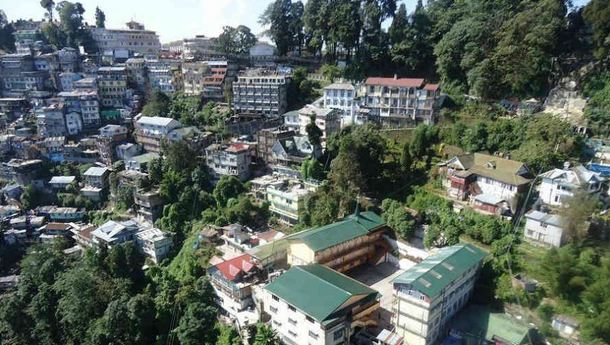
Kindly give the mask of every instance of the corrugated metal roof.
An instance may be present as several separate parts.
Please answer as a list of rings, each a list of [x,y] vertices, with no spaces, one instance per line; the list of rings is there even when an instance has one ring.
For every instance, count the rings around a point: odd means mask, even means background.
[[[294,266],[265,287],[266,290],[298,309],[305,314],[322,323],[333,316],[333,313],[347,301],[354,296],[377,297],[376,291],[353,279],[319,264],[312,264],[305,266]]]
[[[466,271],[480,263],[487,254],[480,249],[470,244],[462,244],[442,248],[435,254],[428,257],[393,280],[393,284],[404,284],[411,285],[412,289],[419,291],[429,297],[434,298],[450,283],[462,276]]]

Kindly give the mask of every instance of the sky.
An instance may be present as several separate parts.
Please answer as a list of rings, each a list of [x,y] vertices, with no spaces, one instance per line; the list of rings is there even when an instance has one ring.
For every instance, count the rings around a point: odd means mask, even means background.
[[[94,16],[96,6],[100,7],[106,14],[106,28],[124,28],[127,21],[134,20],[140,22],[148,29],[156,31],[159,35],[162,43],[202,34],[210,37],[220,35],[223,26],[228,25],[232,26],[243,25],[249,26],[256,35],[264,30],[257,22],[260,15],[272,0],[79,0],[85,8],[85,20],[91,24],[95,23]],[[4,10],[9,20],[24,19],[41,19],[44,13],[39,0],[0,0],[0,9]],[[408,11],[412,11],[416,4],[417,0],[400,0],[406,4]],[[578,6],[586,3],[590,0],[573,0],[574,4]]]

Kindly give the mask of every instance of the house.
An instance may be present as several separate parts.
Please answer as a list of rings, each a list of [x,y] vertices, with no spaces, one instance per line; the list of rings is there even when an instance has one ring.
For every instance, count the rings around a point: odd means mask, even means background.
[[[313,263],[322,264],[340,272],[344,272],[368,262],[376,263],[385,256],[389,249],[387,244],[382,236],[390,230],[382,219],[376,214],[372,212],[361,212],[357,211],[337,222],[323,226],[302,231],[287,237],[289,243],[287,258],[289,265],[305,265]]]
[[[18,184],[12,183],[13,184],[8,184],[5,186],[0,190],[5,199],[8,200],[12,199],[15,200],[19,200],[19,199],[23,192],[23,188],[22,186]]]
[[[250,175],[251,153],[249,144],[236,143],[228,145],[213,144],[205,148],[207,166],[211,177],[213,180],[218,181],[220,177],[225,175],[234,176],[243,182],[248,179]]]
[[[135,241],[138,248],[142,253],[150,258],[153,262],[158,263],[168,255],[173,245],[173,240],[168,234],[154,227],[149,227],[138,231],[135,235]]]
[[[465,308],[454,317],[450,324],[450,337],[458,339],[460,344],[503,345],[522,345],[531,344],[530,340],[533,335],[533,331],[525,322],[505,313],[492,312],[489,308],[482,306],[472,305]]]
[[[480,153],[457,156],[442,164],[441,171],[447,176],[443,183],[450,197],[460,200],[468,199],[473,204],[475,209],[484,213],[498,214],[515,213],[519,206],[519,196],[526,191],[528,186],[533,180],[530,171],[524,163],[496,156]]]
[[[117,157],[116,149],[119,144],[127,139],[128,133],[128,129],[124,126],[109,124],[99,129],[98,139],[96,142],[96,147],[100,155],[101,160],[107,165],[111,165]]]
[[[539,197],[545,204],[553,206],[560,206],[564,205],[565,200],[573,196],[575,192],[580,190],[590,194],[600,193],[602,184],[605,180],[600,174],[589,170],[582,165],[571,167],[569,163],[565,163],[563,169],[553,169],[540,175],[541,182],[538,187]]]
[[[211,284],[215,291],[217,304],[227,313],[237,319],[239,319],[238,314],[248,308],[252,308],[254,304],[252,297],[252,286],[260,282],[262,277],[262,272],[259,266],[255,264],[252,257],[248,254],[243,254],[214,265],[207,269],[207,273]]]
[[[83,122],[80,114],[76,112],[70,112],[65,115],[67,134],[73,136],[77,135],[82,131],[83,127]]]
[[[64,136],[68,135],[65,120],[65,105],[60,103],[56,103],[51,105],[40,108],[36,110],[36,121],[38,134],[43,138]]]
[[[76,181],[76,177],[74,176],[53,176],[49,182],[49,184],[53,190],[57,191],[61,191],[65,190],[68,186]]]
[[[110,66],[106,67],[99,67],[97,74],[97,84],[99,88],[99,96],[103,107],[119,108],[123,107],[126,100],[127,86],[127,81],[128,77],[126,67]]]
[[[375,116],[379,117],[382,122],[391,125],[400,125],[411,122],[422,122],[428,124],[434,123],[436,119],[436,114],[440,97],[440,89],[438,84],[426,84],[422,78],[398,78],[396,75],[392,78],[378,77],[368,77],[363,86],[364,92],[363,105],[373,111]]]
[[[551,327],[558,332],[561,337],[566,338],[570,338],[578,336],[578,330],[581,324],[575,318],[565,315],[558,314],[560,315],[554,315],[551,321]]]
[[[269,185],[266,189],[266,200],[269,204],[269,211],[278,217],[279,220],[288,224],[296,224],[305,210],[305,199],[317,189],[318,185],[313,183],[303,183],[299,181],[285,179]]]
[[[102,194],[109,184],[108,178],[110,173],[110,169],[103,167],[91,167],[83,174],[85,185],[81,190],[81,194],[86,197],[92,200],[97,201],[102,200]]]
[[[82,221],[86,214],[86,210],[77,208],[69,207],[45,206],[41,206],[35,209],[35,213],[40,216],[44,216],[52,222],[75,222]]]
[[[295,345],[299,344],[347,344],[357,328],[375,327],[377,323],[377,311],[379,307],[379,294],[374,290],[361,283],[322,265],[316,264],[301,266],[294,266],[265,286],[260,298],[263,304],[264,312],[269,315],[271,327],[276,331],[282,343]]]
[[[39,235],[39,240],[42,242],[51,242],[57,238],[65,237],[69,237],[72,235],[72,231],[73,225],[68,223],[48,223],[35,230]]]
[[[311,104],[305,106],[298,111],[300,124],[299,133],[303,136],[308,136],[307,127],[311,122],[313,116],[315,124],[322,132],[321,143],[324,145],[329,136],[339,131],[341,127],[341,113],[339,109],[325,108],[321,108]]]
[[[171,118],[156,116],[152,117],[146,116],[140,116],[135,123],[135,129],[134,133],[137,144],[138,143],[148,152],[160,153],[161,149],[161,145],[171,131],[182,126],[177,120]]]
[[[156,153],[151,152],[140,155],[134,156],[125,160],[125,170],[132,170],[140,172],[147,172],[148,168],[147,167],[150,162],[161,157]]]
[[[263,245],[266,244],[271,243],[282,238],[286,235],[282,232],[272,229],[262,232],[256,233],[255,237],[259,240],[259,245]]]
[[[115,152],[118,159],[127,160],[128,160],[133,157],[136,156],[140,155],[141,151],[141,147],[137,144],[131,143],[124,143],[116,146]]]
[[[277,140],[286,139],[293,137],[295,135],[295,131],[287,129],[281,127],[279,128],[275,128],[263,129],[259,131],[256,135],[257,139],[257,156],[264,162],[268,164],[272,162],[272,149]]]
[[[285,166],[300,165],[305,160],[311,157],[319,158],[322,154],[321,146],[315,146],[311,144],[307,136],[294,136],[283,139],[278,139],[272,147],[271,150],[271,161],[267,163],[283,165]]]
[[[470,244],[461,244],[442,248],[436,253],[427,257],[423,261],[407,270],[393,280],[394,313],[392,317],[392,323],[395,327],[395,332],[404,339],[406,345],[425,345],[434,344],[446,334],[448,322],[468,301],[472,294],[477,276],[486,255],[482,250]]]
[[[140,230],[139,225],[136,221],[132,220],[118,222],[110,220],[112,221],[108,221],[91,232],[92,245],[111,247],[120,244],[133,240],[135,238],[135,234]]]
[[[237,224],[230,224],[221,228],[224,233],[220,236],[224,243],[222,247],[220,248],[223,253],[228,256],[233,256],[236,254],[240,254],[258,245],[258,240],[252,236],[252,231],[250,228]]]
[[[559,247],[563,244],[565,239],[562,218],[558,215],[551,214],[535,210],[532,210],[525,214],[526,221],[524,229],[524,238],[529,241],[547,246]]]

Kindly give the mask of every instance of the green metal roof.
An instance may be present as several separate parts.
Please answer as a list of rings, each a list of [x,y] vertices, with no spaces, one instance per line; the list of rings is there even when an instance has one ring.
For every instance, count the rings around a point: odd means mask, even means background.
[[[462,332],[464,337],[478,339],[483,338],[490,342],[498,340],[514,345],[528,344],[528,334],[531,330],[524,322],[504,313],[493,313],[488,308],[481,306],[471,305],[456,315],[451,323],[451,328]]]
[[[289,241],[302,241],[315,252],[320,251],[364,235],[385,225],[385,223],[382,218],[373,212],[355,213],[338,222],[326,225],[321,227],[305,230],[290,236]]]
[[[334,312],[352,297],[360,295],[374,298],[378,295],[376,291],[357,281],[333,270],[318,264],[312,264],[305,266],[294,266],[265,287],[268,291],[322,324],[335,318]]]
[[[139,163],[140,164],[144,163],[148,163],[151,161],[160,157],[159,154],[152,152],[148,152],[150,153],[147,153],[135,156],[132,156],[129,160],[135,161]]]
[[[442,248],[435,254],[428,257],[422,261],[394,279],[393,284],[407,284],[411,285],[413,289],[417,290],[432,298],[438,295],[448,284],[464,274],[467,270],[481,262],[486,255],[484,251],[470,244],[461,244]]]

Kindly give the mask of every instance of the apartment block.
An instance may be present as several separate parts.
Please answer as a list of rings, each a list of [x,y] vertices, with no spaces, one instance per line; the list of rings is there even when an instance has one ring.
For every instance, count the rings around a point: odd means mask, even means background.
[[[269,185],[266,189],[266,199],[269,203],[269,211],[276,215],[280,221],[290,224],[297,224],[305,209],[305,201],[308,195],[317,190],[318,184],[310,182],[301,182],[297,180],[290,180],[286,179]]]
[[[189,62],[183,62],[182,67],[182,73],[183,89],[185,94],[188,95],[198,96],[202,94],[204,90],[204,80],[210,73],[210,69],[206,61],[191,61]]]
[[[242,181],[246,181],[250,177],[251,150],[249,145],[238,143],[227,145],[213,144],[205,148],[207,166],[212,179],[217,181],[224,175],[234,176]]]
[[[123,106],[126,99],[128,73],[125,67],[99,67],[97,75],[97,81],[99,91],[99,95],[103,107],[110,107],[119,108]]]
[[[307,136],[307,125],[310,124],[313,116],[315,125],[322,131],[321,141],[323,146],[330,135],[340,131],[341,125],[341,111],[337,109],[327,108],[321,108],[315,105],[310,104],[305,106],[298,111],[300,124],[299,133],[303,136]]]
[[[66,136],[67,132],[65,120],[65,106],[62,104],[54,104],[36,110],[36,121],[38,133],[42,138]]]
[[[76,91],[61,92],[57,95],[65,104],[69,113],[73,111],[81,114],[84,128],[94,128],[100,125],[101,123],[99,104],[98,95],[96,91],[86,90],[74,90]]]
[[[134,135],[137,143],[138,143],[148,152],[161,153],[161,145],[163,141],[167,139],[169,133],[173,130],[182,126],[177,120],[171,118],[155,116],[156,117],[141,116],[136,121]]]
[[[440,95],[440,90],[438,84],[426,84],[422,78],[399,78],[395,75],[394,78],[374,77],[368,78],[363,86],[364,90],[363,106],[367,107],[373,111],[374,115],[378,116],[382,122],[392,125],[399,125],[410,122],[422,122],[428,124],[434,123],[437,105]]]
[[[395,333],[403,337],[404,344],[415,345],[428,345],[437,343],[438,339],[443,339],[448,331],[448,323],[455,314],[466,304],[473,293],[474,284],[486,254],[480,249],[470,244],[460,244],[439,249],[437,253],[431,255],[418,264],[404,272],[393,280],[393,289],[392,322],[395,327]]]
[[[130,53],[139,53],[145,56],[157,57],[161,46],[158,35],[153,31],[145,30],[144,26],[139,23],[133,21],[126,24],[128,29],[111,29],[92,27],[90,29],[92,36],[95,41],[100,52],[104,53],[107,52],[126,51]]]
[[[236,114],[244,114],[274,116],[282,115],[286,111],[287,105],[287,88],[290,81],[290,76],[273,71],[261,69],[252,69],[246,71],[239,75],[233,85],[233,108]]]

